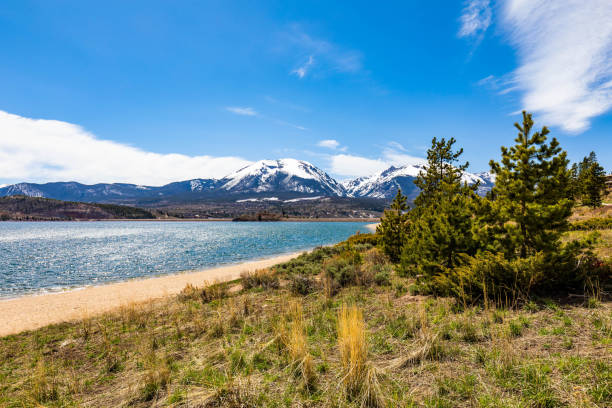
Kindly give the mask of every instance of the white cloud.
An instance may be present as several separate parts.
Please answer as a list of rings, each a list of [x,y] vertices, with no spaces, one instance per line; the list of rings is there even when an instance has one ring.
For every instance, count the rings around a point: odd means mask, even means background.
[[[375,173],[386,169],[393,165],[397,166],[406,165],[419,165],[427,163],[425,159],[406,154],[403,146],[396,142],[390,142],[386,148],[384,148],[379,158],[370,158],[348,154],[337,154],[330,157],[330,173],[343,177],[356,177],[369,176]]]
[[[296,75],[301,79],[305,76],[310,68],[314,63],[314,59],[312,55],[310,55],[305,63],[296,69],[290,72]]]
[[[0,182],[30,181],[35,182],[58,181],[77,181],[85,183],[110,182],[121,182],[152,185],[162,185],[169,182],[197,178],[222,177],[252,162],[236,157],[189,156],[181,154],[162,154],[150,152],[108,140],[102,140],[77,125],[61,121],[51,120],[31,119],[0,111]]]
[[[364,157],[347,154],[340,154],[331,156],[331,173],[334,174],[345,177],[357,177],[368,176],[385,169],[389,167],[388,163],[380,159],[372,159]]]
[[[340,147],[340,143],[337,141],[332,139],[328,139],[326,140],[322,140],[317,143],[317,146],[332,149],[337,149]]]
[[[537,113],[543,123],[558,126],[570,132],[581,132],[589,127],[591,119],[608,111],[612,106],[612,0],[557,0],[553,2],[546,0],[506,0],[502,2],[503,22],[512,42],[518,49],[520,65],[512,75],[517,89],[523,92],[522,104],[525,109]]]
[[[258,116],[258,114],[253,108],[249,107],[226,107],[226,110],[232,113],[240,115],[251,116]]]
[[[383,159],[390,165],[421,165],[426,163],[426,159],[410,155],[396,151],[392,149],[385,149],[383,152]]]
[[[476,37],[480,39],[484,34],[490,25],[492,18],[492,13],[490,5],[490,0],[468,0],[465,4],[460,18],[461,26],[457,36],[462,37]]]

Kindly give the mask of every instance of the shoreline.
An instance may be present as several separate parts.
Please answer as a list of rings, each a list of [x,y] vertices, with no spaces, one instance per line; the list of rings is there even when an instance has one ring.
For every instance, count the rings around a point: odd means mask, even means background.
[[[177,294],[188,284],[200,286],[217,281],[229,281],[239,278],[241,273],[267,268],[291,260],[308,250],[206,269],[176,273],[168,275],[136,279],[94,286],[81,287],[59,292],[32,294],[27,294],[19,297],[0,300],[0,337],[42,327],[47,325],[81,319],[113,310],[126,305],[144,302]]]
[[[376,230],[378,226],[380,223],[381,222],[377,221],[374,223],[368,224],[365,226],[367,230],[371,233],[376,233]]]

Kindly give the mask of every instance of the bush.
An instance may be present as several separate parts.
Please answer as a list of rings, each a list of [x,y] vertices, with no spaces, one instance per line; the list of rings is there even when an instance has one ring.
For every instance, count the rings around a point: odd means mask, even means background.
[[[285,263],[275,266],[275,270],[286,275],[302,275],[306,276],[311,275],[316,275],[320,273],[324,261],[342,252],[342,248],[338,246],[332,247],[319,247],[310,252],[306,252],[295,258]]]
[[[598,217],[592,218],[586,220],[574,222],[569,225],[569,229],[574,231],[583,230],[591,230],[608,229],[612,229],[612,217]]]
[[[374,281],[377,285],[382,286],[390,286],[391,284],[391,275],[392,269],[390,265],[380,265],[382,266],[378,266],[378,270],[375,274],[374,277]]]
[[[389,259],[379,248],[373,248],[364,253],[364,263],[372,265],[383,265],[389,263]]]
[[[280,286],[279,279],[275,272],[267,269],[257,270],[253,272],[243,272],[241,275],[243,289],[247,290],[253,288],[260,287],[264,289],[275,289]]]
[[[211,302],[215,300],[219,300],[227,297],[227,288],[225,284],[220,283],[216,283],[209,286],[206,286],[200,289],[200,298],[203,303],[207,303]]]
[[[210,285],[202,287],[196,287],[188,283],[178,295],[178,299],[181,301],[186,301],[200,299],[204,303],[208,303],[215,300],[219,300],[227,297],[227,288],[225,284],[217,282]]]
[[[446,269],[429,279],[420,276],[419,283],[425,292],[458,297],[469,302],[474,302],[486,296],[495,300],[514,299],[527,299],[530,295],[535,293],[543,295],[555,291],[566,292],[574,289],[581,290],[586,283],[610,278],[610,265],[601,262],[589,254],[575,256],[572,252],[572,248],[567,247],[560,254],[546,255],[541,252],[526,258],[507,260],[501,252],[496,254],[485,252],[473,257],[464,256],[464,265],[453,269]]]
[[[326,262],[323,265],[325,275],[335,281],[341,287],[349,286],[356,282],[357,269],[360,265],[357,265],[350,259],[344,256],[337,256]]]
[[[371,233],[357,233],[347,239],[346,243],[350,246],[357,245],[362,245],[368,247],[373,247],[377,245],[379,241],[379,236],[375,234]]]
[[[290,287],[293,294],[300,295],[304,296],[307,295],[315,290],[316,285],[314,280],[306,276],[302,275],[296,275],[291,277]]]

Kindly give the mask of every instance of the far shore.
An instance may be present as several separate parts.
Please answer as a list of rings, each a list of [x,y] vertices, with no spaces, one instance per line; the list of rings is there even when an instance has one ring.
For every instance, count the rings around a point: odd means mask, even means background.
[[[135,221],[154,222],[160,221],[165,222],[232,222],[234,218],[157,218],[153,219],[83,219],[61,220],[7,220],[4,222],[90,222],[111,221],[113,222],[124,221],[137,222]],[[379,222],[379,218],[352,218],[346,217],[344,218],[284,218],[277,221],[250,221],[253,222],[260,222],[264,223],[271,222]],[[242,223],[246,221],[238,221]]]
[[[229,281],[239,278],[241,273],[270,267],[293,259],[303,252],[297,252],[264,259],[196,271],[191,271],[164,276],[132,280],[59,292],[25,296],[0,301],[0,337],[38,328],[51,324],[81,319],[113,310],[122,306],[149,301],[155,299],[177,294],[188,284],[200,286],[217,281]]]
[[[346,217],[342,218],[284,218],[272,221],[235,221],[240,223],[247,222],[259,222],[263,223],[274,222],[379,222],[380,218],[353,218]],[[157,219],[112,219],[90,220],[93,221],[151,221],[188,222],[192,221],[215,222],[232,222],[234,218],[161,218]]]

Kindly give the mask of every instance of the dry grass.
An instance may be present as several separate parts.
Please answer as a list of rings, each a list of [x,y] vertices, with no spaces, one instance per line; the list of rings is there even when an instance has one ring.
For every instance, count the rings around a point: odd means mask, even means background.
[[[298,301],[294,301],[289,304],[287,316],[288,324],[289,328],[282,331],[281,336],[288,351],[289,357],[294,370],[302,379],[304,384],[307,389],[313,389],[316,382],[316,377],[313,365],[313,359],[308,350],[307,338],[305,332],[305,328],[302,304]]]
[[[341,382],[349,400],[358,400],[361,407],[378,407],[384,405],[380,388],[377,371],[368,361],[368,353],[365,324],[361,310],[355,306],[348,307],[344,305],[338,310],[338,345],[343,371]]]
[[[598,208],[593,209],[589,207],[581,206],[576,208],[573,213],[570,219],[572,221],[579,221],[592,218],[605,217],[612,216],[612,205],[605,205]],[[612,201],[612,199],[608,200]]]

